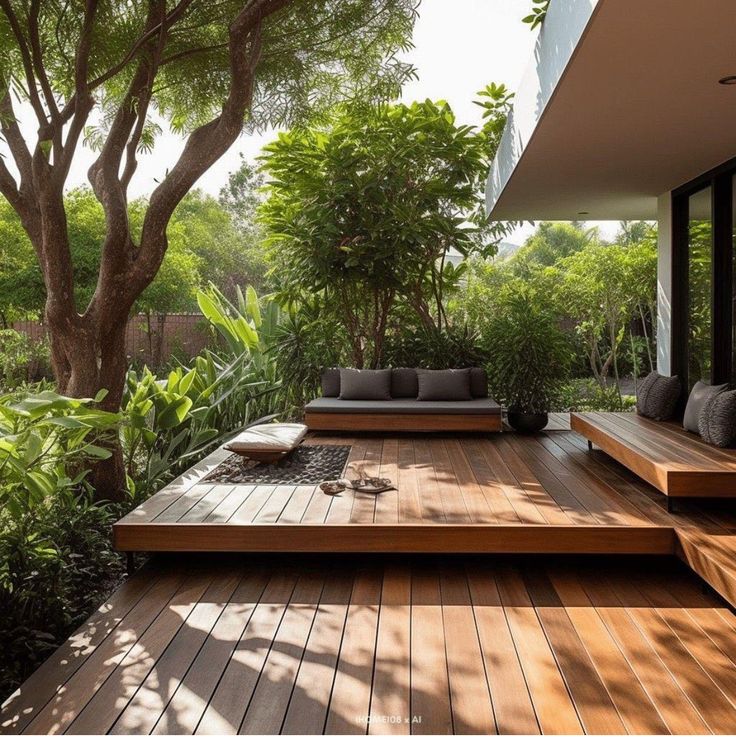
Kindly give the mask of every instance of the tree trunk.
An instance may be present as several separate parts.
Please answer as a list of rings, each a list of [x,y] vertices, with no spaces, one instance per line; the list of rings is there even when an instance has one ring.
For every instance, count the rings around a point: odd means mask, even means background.
[[[126,320],[112,321],[104,325],[88,316],[80,317],[78,324],[70,330],[65,320],[61,325],[46,312],[51,344],[51,355],[59,393],[78,398],[94,398],[100,390],[106,390],[107,394],[98,405],[100,409],[118,413],[124,389],[127,363],[125,349]],[[108,437],[96,441],[112,452],[110,459],[95,462],[91,465],[88,480],[94,488],[97,500],[122,501],[126,490],[126,478],[121,444],[118,436]]]

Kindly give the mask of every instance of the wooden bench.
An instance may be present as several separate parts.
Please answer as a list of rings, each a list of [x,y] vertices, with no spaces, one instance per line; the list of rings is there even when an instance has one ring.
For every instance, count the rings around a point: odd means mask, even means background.
[[[571,428],[586,438],[590,447],[594,444],[668,497],[668,509],[672,507],[671,498],[704,497],[736,497],[736,450],[717,448],[707,444],[698,437],[685,431],[677,423],[652,421],[632,413],[592,413],[571,413]]]

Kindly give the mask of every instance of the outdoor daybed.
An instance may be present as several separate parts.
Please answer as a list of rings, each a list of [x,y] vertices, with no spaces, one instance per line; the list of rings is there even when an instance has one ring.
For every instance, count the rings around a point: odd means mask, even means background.
[[[377,370],[327,369],[322,376],[323,396],[310,402],[305,408],[305,422],[310,430],[333,431],[398,431],[421,432],[448,431],[500,431],[502,427],[501,407],[488,395],[487,380],[484,370],[478,368],[435,371],[402,368]]]

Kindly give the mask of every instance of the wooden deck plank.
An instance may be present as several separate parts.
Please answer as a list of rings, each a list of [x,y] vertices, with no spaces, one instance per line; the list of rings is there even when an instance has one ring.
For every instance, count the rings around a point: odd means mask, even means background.
[[[431,448],[427,439],[413,439],[415,462],[422,514],[422,522],[428,524],[441,524],[448,522],[434,467],[432,461]]]
[[[499,734],[540,734],[540,729],[511,631],[504,610],[491,567],[485,570],[476,565],[465,565],[477,629],[480,640],[495,717]]]
[[[3,711],[13,715],[7,721],[0,719],[0,731],[5,734],[20,733],[29,723],[51,700],[71,677],[85,664],[88,659],[115,630],[126,617],[161,579],[162,572],[150,571],[150,575],[136,577],[114,592],[110,598],[98,608],[96,612],[71,635],[68,640],[49,657],[25,682],[22,686],[9,696],[3,706]]]
[[[73,674],[25,727],[22,731],[32,734],[56,734],[64,731],[86,704],[89,696],[99,688],[136,643],[140,633],[145,631],[168,604],[171,597],[175,595],[184,578],[181,570],[161,576],[134,607],[125,615],[109,637],[105,638],[86,659],[84,668],[77,669]]]
[[[195,730],[194,734],[237,734],[273,641],[297,582],[297,572],[281,571],[275,573],[265,589],[246,625]]]
[[[365,567],[357,571],[352,592],[331,695],[325,732],[329,734],[365,734],[367,730],[367,720],[370,710],[371,696],[379,615],[381,605],[382,571],[372,567]]]
[[[331,571],[330,576],[326,581],[292,693],[282,728],[282,734],[321,734],[325,726],[340,648],[343,636],[353,583],[353,574],[345,571]]]
[[[397,474],[396,482],[399,488],[399,522],[403,523],[410,522],[420,522],[422,518],[422,509],[419,482],[417,471],[414,443],[411,439],[403,438],[398,441]]]
[[[626,727],[629,734],[666,734],[669,730],[657,709],[598,613],[592,605],[584,589],[573,575],[555,568],[549,576],[570,621],[578,634]]]
[[[324,572],[308,571],[300,577],[274,638],[239,730],[240,734],[276,734],[280,732],[307,642],[317,610],[325,579]]]
[[[243,579],[222,612],[205,644],[197,654],[191,666],[180,680],[178,686],[152,730],[152,734],[193,734],[211,698],[226,667],[232,656],[269,581],[270,573],[259,566],[258,570],[245,570]]]
[[[211,632],[243,577],[241,571],[229,570],[220,576],[214,577],[210,585],[161,655],[156,661],[110,729],[110,734],[146,734],[151,732],[180,684],[180,680],[187,671],[210,636]],[[73,726],[75,730],[81,725],[93,733],[95,726],[94,721],[98,715],[90,712],[86,725],[79,717]],[[131,691],[133,688],[133,680],[127,672],[125,676]],[[148,658],[153,655],[147,651]]]
[[[455,732],[462,734],[495,734],[497,731],[485,669],[485,663],[481,650],[465,574],[461,568],[454,566],[442,566],[440,575],[443,613],[453,725]]]
[[[647,606],[647,601],[634,586],[629,577],[623,577],[614,572],[608,579],[619,599],[643,634],[654,644],[660,657],[695,707],[710,730],[720,734],[733,734],[736,730],[736,710],[698,662],[690,653],[673,631],[654,609]]]
[[[400,517],[400,499],[398,469],[398,463],[399,447],[397,438],[388,438],[383,441],[379,466],[376,475],[381,478],[388,478],[397,488],[386,491],[376,496],[374,522],[379,523],[391,523],[398,524]]]
[[[501,599],[516,647],[540,727],[544,734],[584,734],[583,728],[572,700],[523,581],[518,572],[504,565],[496,575]]]
[[[674,560],[557,559],[508,561],[477,556],[454,559],[421,556],[373,559],[363,556],[336,564],[323,558],[215,557],[192,562],[156,561],[156,571],[126,583],[108,605],[121,616],[112,631],[102,636],[72,674],[56,656],[49,660],[63,675],[38,693],[40,708],[26,700],[33,718],[25,720],[25,732],[201,734],[246,732],[281,733],[491,733],[606,733],[726,733],[736,723],[735,617],[713,595],[701,591],[695,578]],[[3,733],[19,731],[12,710],[20,704],[17,696],[2,708]]]
[[[587,733],[596,734],[621,734],[626,731],[623,722],[576,629],[568,616],[546,574],[537,569],[525,571],[527,588],[574,703],[581,721]]]
[[[212,572],[199,571],[186,580],[152,623],[137,638],[135,642],[105,680],[91,694],[85,693],[86,704],[78,713],[66,714],[71,723],[66,726],[65,734],[81,734],[108,733],[122,711],[159,660],[169,644],[176,636],[212,583]]]
[[[422,717],[421,722],[410,725],[412,734],[450,734],[453,729],[453,724],[447,663],[440,582],[437,573],[422,565],[417,565],[412,572],[411,611],[411,713]]]
[[[410,702],[411,687],[410,680],[411,576],[409,567],[402,565],[388,567],[384,575],[381,596],[381,604],[375,648],[375,660],[369,716],[368,734],[409,734],[411,725],[405,718],[410,712]],[[391,717],[399,717],[398,721],[393,721]]]

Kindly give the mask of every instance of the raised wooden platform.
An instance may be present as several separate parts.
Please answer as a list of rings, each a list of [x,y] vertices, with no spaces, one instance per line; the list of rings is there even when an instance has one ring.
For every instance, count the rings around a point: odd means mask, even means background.
[[[0,732],[10,734],[107,734],[455,734],[727,734],[736,732],[736,618],[716,597],[702,593],[698,580],[673,559],[515,559],[491,557],[410,557],[377,560],[364,556],[313,559],[199,556],[187,561],[159,559],[120,588],[1,708]]]
[[[507,433],[470,436],[313,436],[305,442],[351,444],[347,475],[366,473],[394,478],[399,490],[376,496],[347,492],[337,497],[326,496],[315,486],[213,485],[202,479],[229,455],[220,449],[114,525],[115,544],[122,551],[231,552],[348,552],[646,554],[675,554],[736,607],[736,509],[731,501],[679,501],[677,514],[668,514],[662,493],[598,449],[588,453],[586,439],[569,429],[569,416],[555,414],[546,433],[532,437]]]
[[[613,480],[595,474],[569,432],[551,431],[539,437],[522,437],[512,433],[477,436],[312,437],[306,442],[350,444],[347,476],[366,474],[391,478],[399,489],[376,496],[348,490],[338,497],[327,496],[316,486],[214,485],[201,479],[228,455],[221,449],[204,461],[200,466],[144,503],[114,526],[115,544],[122,551],[261,552],[339,552],[638,553],[673,554],[675,539],[668,516],[647,513],[652,501],[626,498]]]

